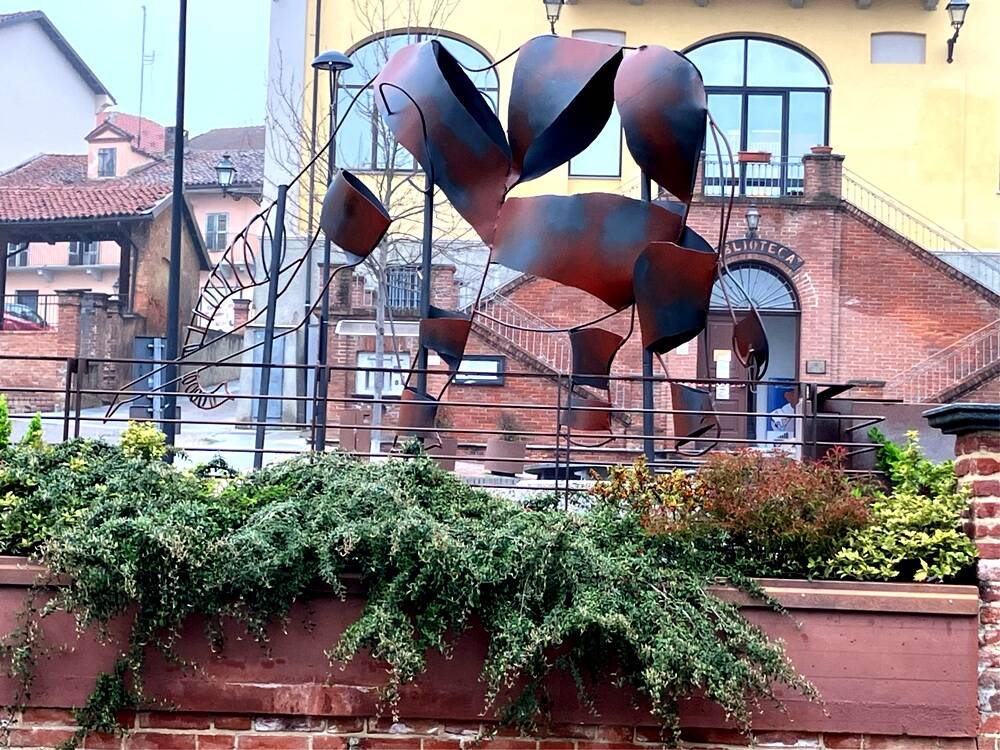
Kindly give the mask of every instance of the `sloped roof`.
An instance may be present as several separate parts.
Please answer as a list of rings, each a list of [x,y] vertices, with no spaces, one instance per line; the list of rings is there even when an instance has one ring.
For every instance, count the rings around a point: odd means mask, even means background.
[[[230,152],[238,150],[263,150],[265,146],[265,129],[263,125],[244,127],[217,128],[189,139],[187,145],[190,150],[229,150]]]
[[[138,149],[151,154],[162,154],[165,148],[165,127],[151,119],[127,113],[114,111],[105,111],[97,115],[97,127],[88,136],[92,135],[103,123],[109,123],[119,130],[133,138],[132,145]]]
[[[109,90],[105,87],[86,63],[61,34],[45,13],[39,10],[26,11],[4,14],[0,14],[0,28],[26,22],[37,22],[41,28],[66,58],[95,94],[101,94],[106,95],[115,101]]]
[[[0,174],[0,187],[37,187],[66,185],[78,183],[87,179],[87,155],[78,155],[40,154]]]
[[[169,185],[127,185],[107,184],[99,186],[87,183],[77,185],[36,187],[0,187],[0,221],[14,222],[64,219],[81,219],[131,216],[149,211],[171,193]]]
[[[220,150],[187,151],[184,157],[184,182],[187,187],[218,187],[215,166],[222,159],[223,155],[228,154],[237,171],[233,187],[261,188],[263,181],[264,150]],[[126,179],[140,183],[172,183],[173,163],[172,155],[167,155],[166,158],[132,172]]]

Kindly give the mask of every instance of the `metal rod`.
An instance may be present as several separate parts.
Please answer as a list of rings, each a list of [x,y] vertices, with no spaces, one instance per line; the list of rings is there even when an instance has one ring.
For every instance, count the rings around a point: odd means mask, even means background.
[[[653,379],[654,371],[653,354],[644,348],[642,355],[642,374],[643,432],[646,437],[643,438],[643,452],[648,462],[655,461],[655,440],[651,437],[654,433],[654,383]],[[647,203],[651,201],[651,178],[643,171],[640,176],[641,192],[641,200]]]
[[[166,358],[171,363],[166,366],[165,382],[171,382],[177,378],[177,360],[179,353],[180,321],[181,246],[183,195],[184,120],[185,92],[186,38],[187,0],[179,1],[177,82],[171,220],[170,253],[167,304]],[[162,417],[167,420],[163,425],[167,446],[175,445],[176,429],[177,398],[173,395],[166,395]],[[166,455],[166,461],[172,461],[172,454],[169,450]]]
[[[10,253],[8,247],[8,242],[6,236],[0,235],[0,266],[0,331],[3,331],[5,314],[6,300],[7,271]]]
[[[421,267],[421,319],[427,318],[430,312],[431,280],[433,237],[433,213],[434,185],[429,170],[425,174],[425,183],[423,213],[423,229]],[[427,373],[428,351],[421,337],[417,360],[417,390],[422,397],[427,394]]]
[[[327,427],[327,404],[329,373],[328,364],[330,301],[329,279],[332,247],[330,239],[324,237],[323,263],[320,286],[322,293],[318,331],[317,360],[318,366],[314,388],[313,420],[316,425],[312,441],[314,450],[325,450]],[[334,134],[337,109],[336,95],[339,71],[332,70],[329,77],[330,137],[328,155],[328,184],[334,180],[336,142]],[[311,205],[310,212],[315,208]]]
[[[277,209],[271,247],[268,286],[268,293],[261,360],[261,370],[259,388],[259,396],[257,407],[257,426],[255,430],[255,445],[254,468],[259,469],[262,465],[268,407],[269,403],[268,399],[274,338],[274,332],[282,251],[284,240],[284,226],[288,185],[278,185]]]

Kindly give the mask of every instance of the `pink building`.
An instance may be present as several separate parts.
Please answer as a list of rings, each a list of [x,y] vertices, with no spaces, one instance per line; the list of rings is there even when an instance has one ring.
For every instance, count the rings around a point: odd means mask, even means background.
[[[42,154],[0,174],[0,189],[15,189],[21,196],[35,192],[53,197],[73,189],[85,189],[103,193],[109,189],[155,190],[168,193],[172,185],[174,132],[148,119],[119,112],[100,112],[96,126],[88,133],[80,135],[86,154]],[[263,165],[263,127],[219,129],[194,138],[185,146],[185,195],[213,266],[234,236],[260,208]],[[75,241],[47,243],[7,243],[7,277],[4,303],[8,309],[33,310],[44,319],[55,312],[54,295],[59,290],[76,290],[115,295],[120,294],[121,242],[89,239],[82,237]],[[225,192],[216,182],[215,165],[227,154],[237,170],[233,185]],[[57,201],[47,219],[61,219]],[[250,242],[257,246],[260,237],[250,237]]]

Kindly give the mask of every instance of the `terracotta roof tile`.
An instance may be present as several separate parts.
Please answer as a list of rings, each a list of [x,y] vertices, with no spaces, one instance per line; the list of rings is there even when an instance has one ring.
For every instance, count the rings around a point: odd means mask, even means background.
[[[187,145],[191,150],[263,150],[265,146],[265,129],[263,125],[257,126],[221,128],[214,129],[189,139]]]
[[[148,153],[155,154],[163,153],[165,146],[165,127],[147,118],[122,112],[106,111],[97,115],[97,126],[109,121],[122,130],[132,135],[135,139],[133,145]]]
[[[97,186],[90,183],[71,186],[49,187],[0,187],[0,220],[9,222],[60,219],[129,216],[148,211],[170,194],[170,187],[159,185],[124,185],[108,184]]]
[[[87,159],[86,155],[69,155],[43,154],[34,157],[26,162],[0,174],[0,186],[27,187],[54,186],[77,183],[86,179]]]
[[[264,155],[262,150],[203,150],[185,152],[184,163],[184,175],[185,185],[192,187],[216,186],[217,182],[215,166],[227,153],[237,170],[234,186],[241,187],[261,187],[263,178]],[[166,158],[161,161],[141,168],[131,173],[126,179],[137,182],[147,183],[172,182],[173,158]]]

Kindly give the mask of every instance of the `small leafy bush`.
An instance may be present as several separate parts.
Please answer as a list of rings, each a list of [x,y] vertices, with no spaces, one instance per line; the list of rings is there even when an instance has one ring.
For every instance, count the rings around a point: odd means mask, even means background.
[[[0,394],[0,452],[9,446],[12,429],[12,423],[10,419],[7,399],[4,394]]]
[[[876,429],[869,436],[880,445],[878,463],[889,479],[890,490],[879,492],[872,506],[872,524],[851,533],[842,548],[835,553],[822,571],[824,575],[865,580],[891,580],[940,581],[957,576],[975,561],[976,547],[961,528],[962,518],[969,506],[968,494],[959,490],[951,461],[937,464],[923,457],[916,432],[908,433],[906,442],[902,447],[889,442]]]
[[[607,481],[596,483],[594,493],[603,500],[623,502],[640,516],[643,527],[653,534],[683,534],[703,548],[717,549],[728,565],[750,576],[800,576],[809,573],[811,560],[825,560],[841,547],[849,532],[867,524],[868,489],[862,484],[855,484],[842,472],[838,456],[819,462],[798,461],[786,456],[745,450],[729,454],[715,454],[694,475],[678,471],[654,476],[641,457],[634,467],[613,467]]]
[[[39,450],[44,446],[42,421],[40,413],[36,412],[29,423],[25,433],[20,441],[20,445],[29,448]]]
[[[143,422],[131,420],[121,437],[121,448],[124,455],[130,458],[138,458],[153,461],[162,459],[167,452],[165,435],[153,422]]]

